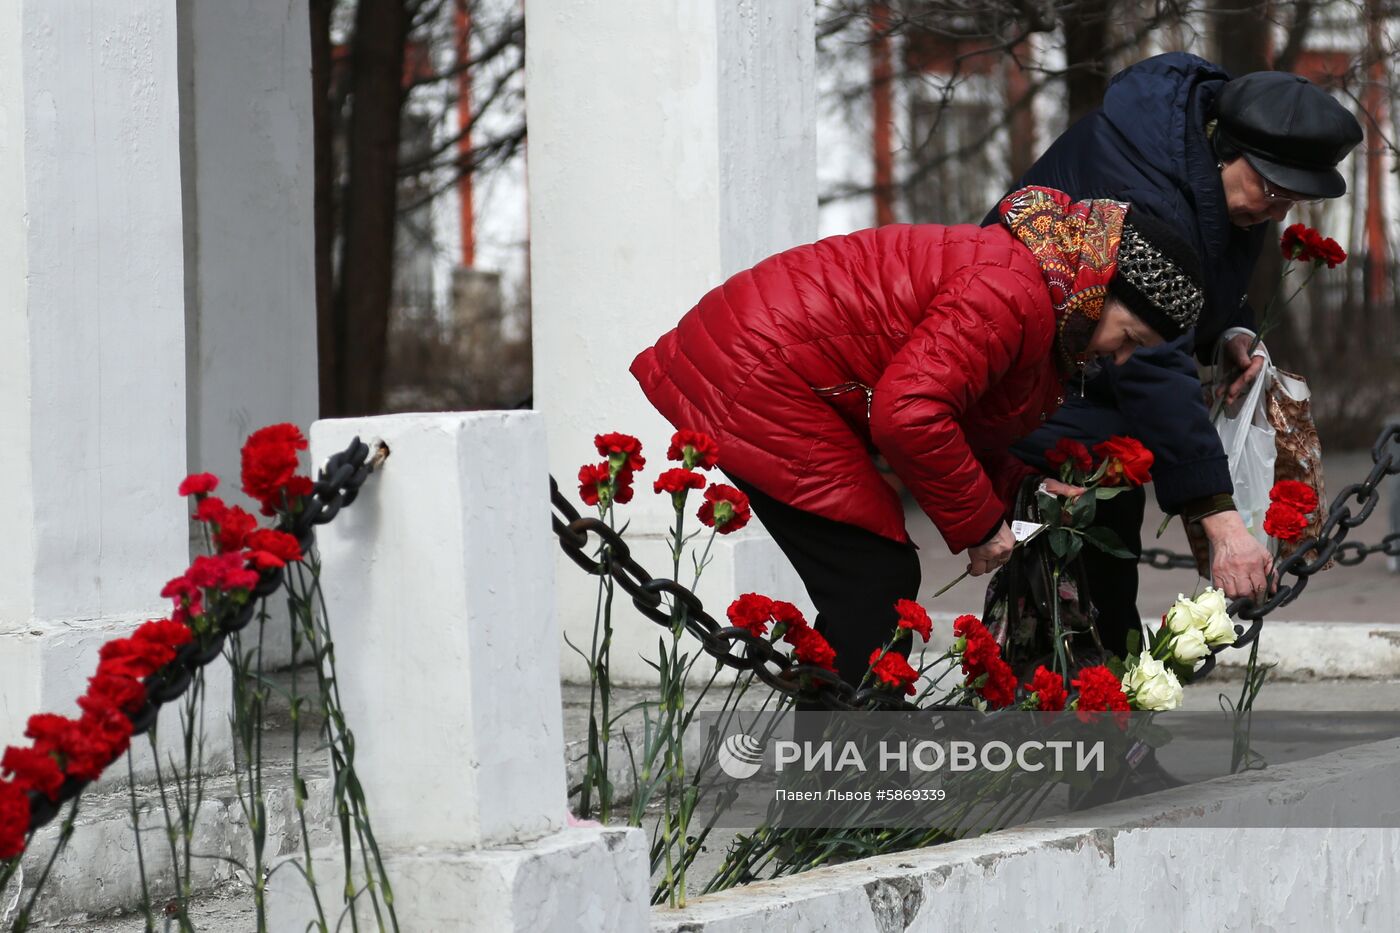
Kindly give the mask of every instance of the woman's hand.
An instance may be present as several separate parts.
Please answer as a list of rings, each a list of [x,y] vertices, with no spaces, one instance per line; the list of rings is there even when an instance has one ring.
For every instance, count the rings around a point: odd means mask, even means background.
[[[1202,518],[1202,526],[1211,542],[1211,573],[1213,581],[1230,599],[1248,597],[1260,600],[1267,596],[1273,587],[1269,578],[1272,568],[1272,560],[1266,548],[1249,533],[1237,511],[1226,511]]]
[[[1007,562],[1014,548],[1015,540],[1007,524],[1003,522],[996,534],[985,543],[971,548],[967,552],[970,559],[968,570],[973,576],[978,576],[995,570]]]
[[[1084,487],[1070,485],[1056,479],[1045,479],[1041,485],[1048,492],[1053,495],[1062,496],[1067,496],[1073,499],[1085,493],[1088,490]]]
[[[1252,356],[1250,350],[1254,337],[1248,334],[1237,334],[1226,343],[1226,355],[1229,361],[1235,368],[1238,374],[1228,387],[1217,389],[1217,395],[1224,393],[1226,405],[1233,405],[1249,388],[1258,377],[1263,368],[1264,360],[1262,354]]]

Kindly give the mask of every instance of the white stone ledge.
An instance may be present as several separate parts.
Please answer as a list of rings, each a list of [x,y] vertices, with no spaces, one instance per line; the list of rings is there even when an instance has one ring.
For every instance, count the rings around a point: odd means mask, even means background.
[[[1233,776],[1111,805],[1094,812],[1095,821],[1115,823],[1114,829],[1084,829],[1066,825],[1073,817],[1059,818],[938,847],[868,859],[702,897],[683,910],[655,910],[652,933],[768,933],[772,930],[929,933],[954,929],[1023,931],[1029,923],[1056,930],[1123,929],[1272,929],[1331,930],[1388,928],[1400,913],[1400,828],[1354,828],[1367,819],[1397,825],[1396,767],[1400,764],[1400,741],[1386,741],[1244,775]],[[1203,819],[1268,828],[1192,828]],[[1327,824],[1332,819],[1353,828],[1297,828]]]

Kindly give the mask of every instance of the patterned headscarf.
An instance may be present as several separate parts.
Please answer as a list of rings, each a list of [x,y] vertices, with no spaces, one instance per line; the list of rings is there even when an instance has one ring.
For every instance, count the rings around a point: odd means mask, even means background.
[[[1065,192],[1043,187],[1026,187],[1007,195],[998,206],[1002,223],[1031,251],[1047,284],[1057,319],[1057,362],[1066,376],[1079,366],[1101,315],[1108,284],[1116,273],[1117,259],[1128,204],[1105,199],[1074,202]]]

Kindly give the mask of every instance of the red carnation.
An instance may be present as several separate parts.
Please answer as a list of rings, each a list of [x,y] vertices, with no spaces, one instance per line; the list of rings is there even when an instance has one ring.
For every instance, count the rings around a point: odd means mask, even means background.
[[[243,589],[250,590],[257,585],[259,578],[257,572],[245,568],[245,560],[242,554],[230,552],[212,556],[203,555],[196,557],[186,574],[189,580],[201,588],[211,588],[226,592]]]
[[[214,491],[219,483],[218,477],[209,473],[189,474],[180,484],[178,488],[178,494],[183,497],[193,495],[202,497]]]
[[[926,610],[914,600],[901,599],[895,602],[895,607],[898,617],[898,628],[915,631],[925,642],[931,638],[931,620]]]
[[[663,471],[654,483],[654,491],[659,494],[668,492],[674,496],[684,496],[689,489],[703,489],[706,483],[705,477],[689,469],[683,468],[674,468]]]
[[[284,563],[293,563],[301,560],[303,556],[299,542],[294,536],[286,532],[270,529],[258,529],[247,535],[244,545],[248,549],[273,555]]]
[[[46,752],[58,747],[62,737],[74,720],[50,712],[30,715],[26,725],[25,736],[34,740],[34,746],[38,749]]]
[[[1045,455],[1047,463],[1057,470],[1067,462],[1071,462],[1075,468],[1082,472],[1088,473],[1093,471],[1093,460],[1089,450],[1084,444],[1063,436]]]
[[[870,670],[881,683],[910,695],[916,694],[915,684],[918,674],[908,663],[905,657],[894,651],[888,651],[881,657],[881,649],[876,649],[869,658]]]
[[[770,598],[756,593],[750,593],[742,595],[731,603],[727,610],[727,615],[731,625],[745,630],[758,637],[766,636],[768,629],[768,624],[772,616],[774,603]]]
[[[633,496],[633,473],[631,469],[622,469],[617,475],[614,482],[613,497],[618,504],[625,504],[630,502]]]
[[[645,459],[641,456],[642,445],[638,439],[630,435],[615,432],[595,435],[595,443],[598,453],[609,460],[614,472],[641,470],[645,466]]]
[[[241,452],[243,491],[261,504],[262,514],[271,515],[283,507],[295,511],[300,498],[310,494],[313,487],[309,478],[295,474],[299,464],[298,451],[306,450],[308,445],[300,430],[295,425],[283,423],[262,428],[249,436]]]
[[[1286,228],[1280,239],[1280,250],[1285,259],[1327,264],[1328,268],[1334,268],[1347,259],[1347,253],[1334,239],[1322,236],[1316,229],[1300,223],[1296,223]]]
[[[793,655],[799,663],[818,666],[831,671],[836,672],[835,662],[836,658],[834,650],[826,639],[814,629],[804,626],[794,630]]]
[[[1108,486],[1123,485],[1140,486],[1150,482],[1150,470],[1154,460],[1153,454],[1134,438],[1113,436],[1093,448],[1094,453],[1102,457],[1107,464],[1102,484]]]
[[[56,801],[64,779],[62,771],[57,761],[46,751],[27,747],[9,746],[0,759],[0,772],[11,775],[14,784],[23,790],[31,790],[43,794],[51,800]]]
[[[771,613],[774,622],[783,629],[782,639],[795,647],[803,632],[811,628],[801,611],[794,604],[784,601],[774,600]]]
[[[65,774],[83,780],[96,780],[110,763],[127,750],[132,732],[131,721],[113,706],[94,705],[80,720],[72,723],[61,738],[58,751],[63,756]]]
[[[715,484],[706,489],[704,496],[705,500],[698,512],[698,518],[704,524],[713,528],[721,534],[728,534],[741,529],[749,522],[751,515],[748,497],[744,493],[732,486],[725,484]]]
[[[240,507],[235,506],[227,509],[217,522],[217,531],[214,537],[215,544],[220,554],[239,550],[244,547],[247,536],[257,528],[257,519],[250,513]]]
[[[1031,682],[1025,688],[1036,697],[1038,709],[1042,711],[1062,711],[1065,707],[1067,696],[1062,676],[1047,669],[1042,665],[1037,667]]]
[[[1309,229],[1305,224],[1295,223],[1286,228],[1283,232],[1280,239],[1280,248],[1283,258],[1290,260],[1301,259],[1307,251],[1307,243],[1304,235]]]
[[[963,671],[969,683],[991,670],[1000,659],[1000,647],[994,638],[977,617],[970,615],[963,615],[954,620],[954,635],[963,642],[961,650]]]
[[[89,679],[89,687],[86,695],[78,700],[80,707],[87,709],[86,703],[97,701],[108,703],[128,713],[135,713],[146,700],[145,686],[133,677],[99,673]]]
[[[1127,697],[1117,676],[1105,666],[1101,665],[1082,669],[1076,679],[1072,681],[1072,686],[1080,692],[1075,706],[1082,720],[1089,720],[1087,713],[1109,711],[1117,713],[1128,713],[1130,709]]]
[[[1015,701],[1017,681],[1014,673],[1008,664],[997,655],[989,661],[985,681],[977,688],[977,692],[985,699],[991,708],[1003,708],[1012,705]]]
[[[1318,497],[1316,492],[1310,485],[1294,480],[1281,480],[1274,485],[1269,494],[1270,502],[1275,503],[1283,503],[1305,514],[1313,512],[1318,506]]]
[[[718,463],[719,449],[715,441],[706,434],[682,428],[673,435],[667,454],[668,459],[682,462],[689,468],[709,469]]]
[[[143,679],[170,662],[175,657],[175,650],[172,646],[151,641],[139,641],[133,638],[122,638],[106,642],[99,651],[100,661],[96,673]]]
[[[29,798],[23,789],[15,782],[0,780],[0,861],[15,858],[25,849],[25,838],[29,830],[30,816]]]
[[[580,497],[585,504],[595,506],[602,504],[605,508],[611,499],[611,478],[607,463],[601,464],[586,464],[581,467],[578,474]]]
[[[1314,246],[1314,253],[1313,258],[1314,262],[1325,263],[1330,270],[1347,260],[1348,254],[1333,238],[1322,238]]]
[[[1294,542],[1301,540],[1308,527],[1308,520],[1305,515],[1286,502],[1278,501],[1271,504],[1266,513],[1263,525],[1265,533],[1279,541]]]
[[[210,496],[201,500],[195,509],[194,518],[198,521],[217,525],[221,522],[228,509],[227,505],[220,497]]]
[[[137,641],[166,645],[175,649],[193,640],[193,634],[187,625],[168,619],[159,619],[146,621],[134,631],[131,637]]]

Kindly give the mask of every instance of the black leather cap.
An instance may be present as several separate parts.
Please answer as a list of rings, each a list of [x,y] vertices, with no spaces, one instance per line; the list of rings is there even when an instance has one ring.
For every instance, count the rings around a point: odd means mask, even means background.
[[[1248,74],[1227,82],[1219,95],[1217,132],[1223,150],[1237,149],[1260,175],[1277,186],[1308,197],[1336,198],[1346,193],[1347,185],[1335,167],[1363,138],[1363,130],[1354,116],[1328,93],[1300,76],[1285,72],[1267,71]]]

